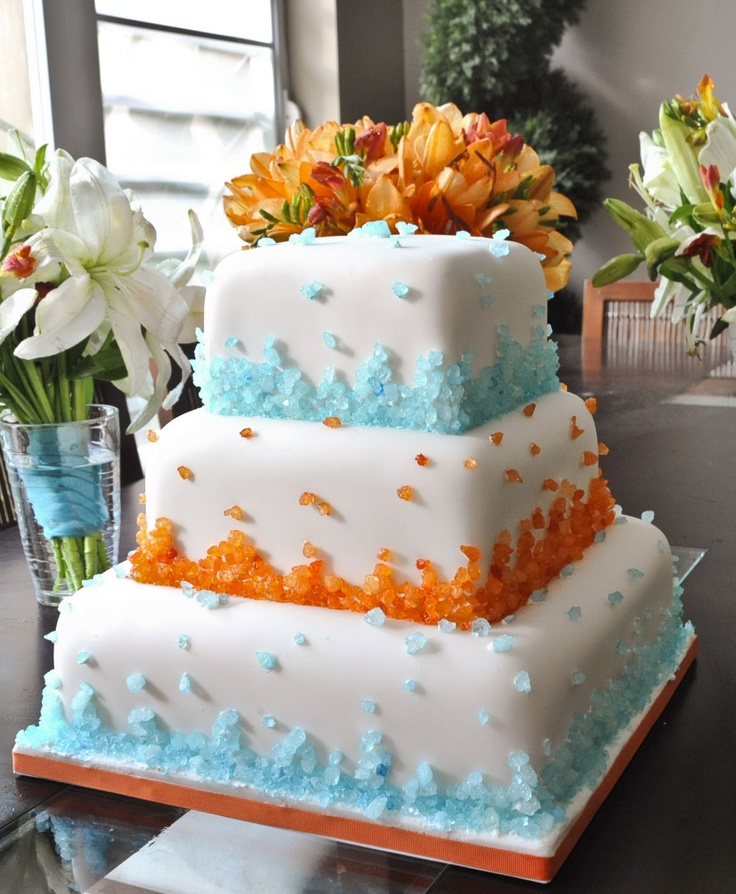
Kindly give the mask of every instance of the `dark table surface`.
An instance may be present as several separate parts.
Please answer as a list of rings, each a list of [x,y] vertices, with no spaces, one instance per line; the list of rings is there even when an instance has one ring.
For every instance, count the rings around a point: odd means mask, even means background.
[[[631,516],[653,509],[656,523],[675,546],[702,547],[708,553],[686,583],[685,611],[700,637],[700,652],[696,663],[547,891],[557,892],[637,892],[684,894],[736,891],[736,477],[732,464],[736,451],[736,398],[723,405],[672,401],[708,375],[708,365],[688,360],[662,371],[647,363],[619,361],[586,380],[581,371],[579,338],[560,337],[561,377],[573,392],[598,398],[596,421],[600,438],[611,450],[601,463],[617,500]],[[42,636],[55,625],[56,610],[37,607],[15,529],[0,532],[0,837],[29,811],[61,791],[58,784],[12,776],[11,751],[16,731],[37,721],[43,673],[51,667],[51,646]],[[540,890],[537,884],[451,867],[435,867],[423,887],[402,888],[389,881],[379,891],[429,890],[434,894],[492,894]],[[125,488],[122,554],[134,546],[138,485]],[[75,800],[104,812],[105,798],[93,792],[74,791]],[[159,812],[161,826],[177,817],[177,812],[163,807]],[[141,804],[130,802],[130,817],[141,815]],[[326,884],[309,891],[344,891]]]

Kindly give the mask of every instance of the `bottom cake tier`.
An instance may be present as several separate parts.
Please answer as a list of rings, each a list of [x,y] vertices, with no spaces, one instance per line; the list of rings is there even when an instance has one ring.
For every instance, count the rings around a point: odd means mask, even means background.
[[[551,586],[543,598],[497,626],[477,622],[471,632],[395,621],[374,610],[366,615],[218,596],[212,593],[144,585],[110,574],[61,603],[53,670],[47,675],[40,722],[17,735],[15,770],[209,810],[543,880],[615,777],[672,689],[671,682],[694,654],[694,630],[681,620],[680,587],[673,584],[670,550],[660,531],[644,521],[622,518]]]

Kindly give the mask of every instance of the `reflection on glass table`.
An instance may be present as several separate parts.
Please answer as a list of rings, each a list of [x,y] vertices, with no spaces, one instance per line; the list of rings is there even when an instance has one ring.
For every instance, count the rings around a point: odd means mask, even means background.
[[[16,894],[62,894],[84,892],[111,869],[136,852],[182,814],[181,810],[97,793],[93,794],[68,789],[51,798],[4,829],[0,842],[0,875],[2,890]]]
[[[0,842],[0,875],[5,891],[20,894],[173,894],[321,894],[425,894],[446,868],[440,864],[222,817],[70,789],[55,796],[8,829]]]

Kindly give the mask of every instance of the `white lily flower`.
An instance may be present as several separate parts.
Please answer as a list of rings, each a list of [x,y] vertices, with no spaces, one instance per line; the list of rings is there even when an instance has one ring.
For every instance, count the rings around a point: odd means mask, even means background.
[[[722,107],[726,115],[720,115],[706,126],[706,142],[699,154],[699,163],[707,167],[713,164],[717,167],[724,182],[733,182],[736,169],[736,123],[728,108],[724,103]]]
[[[655,202],[661,204],[671,211],[680,203],[680,190],[668,151],[663,147],[657,146],[647,132],[641,132],[640,137],[640,151],[643,168],[641,181],[644,188]]]
[[[195,216],[192,224],[193,246],[185,261],[174,265],[171,276],[147,263],[155,242],[155,230],[105,167],[90,158],[74,161],[63,150],[54,155],[49,189],[34,209],[47,226],[27,239],[35,265],[33,273],[17,283],[17,296],[0,319],[1,332],[31,308],[26,289],[44,283],[36,309],[34,334],[20,342],[14,353],[21,359],[33,360],[58,354],[86,340],[88,355],[98,350],[111,330],[122,356],[128,376],[114,383],[128,396],[143,395],[150,399],[132,427],[139,427],[152,417],[159,405],[171,370],[168,352],[182,368],[184,382],[190,373],[190,365],[177,343],[190,335],[190,315],[203,301],[203,289],[186,285],[193,271],[201,247],[202,231]],[[151,360],[155,360],[155,381],[150,374]]]

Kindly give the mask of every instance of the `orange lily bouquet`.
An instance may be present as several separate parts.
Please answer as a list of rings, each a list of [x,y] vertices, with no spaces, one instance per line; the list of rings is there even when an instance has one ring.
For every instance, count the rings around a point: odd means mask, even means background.
[[[456,106],[421,103],[414,107],[412,121],[388,126],[365,117],[351,126],[328,122],[311,131],[299,120],[287,130],[285,143],[270,153],[255,153],[250,162],[251,171],[228,182],[224,203],[227,217],[247,244],[256,246],[263,237],[281,242],[311,226],[318,236],[343,235],[369,221],[385,220],[395,232],[398,223],[414,224],[420,233],[451,234],[461,231],[486,238],[507,229],[511,240],[522,243],[540,255],[548,288],[557,292],[568,282],[572,244],[560,231],[564,218],[577,216],[571,201],[553,189],[555,174],[519,136],[508,133],[505,119],[492,122],[485,113],[463,115]]]

